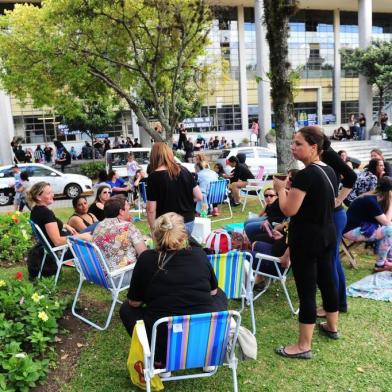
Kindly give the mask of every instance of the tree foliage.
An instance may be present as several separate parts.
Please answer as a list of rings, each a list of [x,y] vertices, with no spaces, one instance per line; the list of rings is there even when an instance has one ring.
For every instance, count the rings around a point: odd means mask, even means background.
[[[161,136],[149,125],[149,117],[157,118],[165,129],[168,142],[178,121],[193,112],[200,98],[199,93],[209,66],[201,64],[200,60],[208,43],[208,35],[211,24],[209,9],[204,0],[46,0],[40,8],[32,5],[16,5],[13,11],[0,18],[0,78],[6,91],[22,100],[32,97],[35,106],[49,105],[55,108],[61,107],[67,117],[73,117],[82,111],[84,97],[114,95],[127,103],[135,113],[139,122],[155,140],[161,140]]]
[[[275,117],[276,139],[278,162],[278,170],[281,172],[286,172],[292,160],[290,149],[290,144],[294,130],[293,95],[293,84],[296,78],[294,73],[290,73],[290,65],[288,56],[289,18],[297,12],[297,0],[264,0],[264,23],[267,28],[266,38],[269,44],[270,70],[269,76],[271,81],[271,90],[272,104]]]
[[[353,70],[366,77],[369,85],[376,86],[379,93],[379,119],[380,119],[382,109],[384,105],[384,95],[392,90],[392,41],[374,41],[368,48],[358,48],[354,50],[341,50],[343,68],[347,70]]]

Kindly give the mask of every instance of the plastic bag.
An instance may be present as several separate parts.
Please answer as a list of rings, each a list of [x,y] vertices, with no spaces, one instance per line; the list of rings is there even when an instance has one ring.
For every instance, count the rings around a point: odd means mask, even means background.
[[[132,383],[136,386],[146,391],[146,384],[144,374],[143,350],[136,331],[136,324],[132,335],[130,348],[127,362],[127,366],[130,376]],[[158,375],[155,375],[151,380],[151,391],[160,391],[164,389],[163,383]]]

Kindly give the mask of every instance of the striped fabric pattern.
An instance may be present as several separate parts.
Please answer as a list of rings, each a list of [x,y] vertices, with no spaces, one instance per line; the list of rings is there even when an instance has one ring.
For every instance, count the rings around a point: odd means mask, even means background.
[[[99,256],[95,250],[94,246],[90,243],[73,237],[68,237],[71,245],[84,276],[88,282],[92,282],[109,290],[109,286],[103,270],[99,260]]]
[[[144,203],[148,202],[147,201],[147,195],[146,191],[147,185],[145,182],[140,182],[139,185],[139,191]]]
[[[170,317],[168,323],[168,339],[167,344],[166,367],[167,371],[204,367],[205,366],[217,366],[222,365],[225,357],[229,335],[229,330],[231,314],[228,310],[223,312],[209,313],[181,316]]]
[[[207,203],[210,204],[215,204],[223,203],[227,196],[227,187],[228,181],[226,180],[217,180],[219,181],[214,181],[210,182],[208,191],[207,196]]]
[[[218,285],[225,293],[228,299],[241,298],[243,282],[245,276],[244,273],[244,262],[245,258],[243,253],[234,251],[223,254],[208,255],[208,258],[213,268],[218,281]]]

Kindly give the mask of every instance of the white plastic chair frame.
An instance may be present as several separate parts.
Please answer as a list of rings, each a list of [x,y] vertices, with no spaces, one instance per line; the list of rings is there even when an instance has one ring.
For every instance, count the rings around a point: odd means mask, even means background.
[[[255,259],[258,259],[258,263],[256,269],[253,269],[253,274],[254,278],[259,275],[266,278],[266,282],[264,290],[263,290],[253,297],[253,301],[257,300],[260,296],[266,292],[270,285],[273,280],[280,281],[288,303],[290,310],[293,315],[297,315],[300,309],[295,309],[293,305],[286,285],[287,275],[290,267],[284,269],[283,274],[279,268],[280,258],[260,253],[256,253]],[[261,264],[262,260],[268,260],[274,263],[274,267],[276,268],[277,276],[258,271]],[[252,290],[254,285],[255,279],[253,278],[252,286]]]
[[[98,258],[99,263],[106,279],[108,286],[107,290],[111,293],[112,301],[107,318],[103,326],[101,326],[89,320],[76,312],[76,305],[78,301],[83,283],[87,280],[83,272],[80,262],[81,262],[74,251],[72,243],[73,238],[71,237],[67,239],[69,246],[75,258],[75,265],[80,277],[79,284],[77,288],[72,306],[72,314],[76,317],[93,327],[101,331],[106,330],[111,322],[116,303],[122,304],[122,301],[118,300],[119,293],[129,288],[129,284],[123,286],[123,280],[127,271],[133,271],[134,265],[129,265],[125,267],[110,271],[105,259],[100,250],[95,244],[89,243],[94,249],[95,254]],[[117,285],[113,278],[119,277]],[[97,286],[104,287],[94,282]],[[82,240],[77,241],[86,242]]]
[[[258,185],[248,185],[241,189],[241,195],[244,199],[242,210],[242,212],[244,211],[246,206],[248,197],[257,197],[260,203],[262,209],[263,208],[265,207],[265,202],[263,194],[264,187],[267,181],[268,177],[268,173],[264,173],[264,174]],[[256,195],[249,195],[249,192],[253,192],[252,191],[256,192]]]
[[[65,255],[68,249],[69,249],[69,245],[67,244],[55,247],[52,247],[46,237],[43,233],[40,227],[32,221],[30,219],[30,223],[33,227],[33,233],[40,244],[42,244],[44,251],[44,255],[41,261],[40,269],[38,275],[38,279],[40,279],[42,275],[43,268],[48,255],[49,253],[53,257],[56,263],[57,267],[55,278],[55,286],[57,283],[62,267],[66,263],[73,262],[75,258],[66,259],[64,260]]]
[[[168,371],[165,369],[155,369],[154,364],[155,353],[156,345],[157,329],[160,324],[168,322],[169,317],[164,317],[155,322],[152,329],[151,346],[149,344],[144,322],[143,320],[138,320],[136,326],[136,332],[138,335],[139,340],[143,349],[144,363],[144,376],[146,383],[146,391],[151,392],[151,387],[150,383],[152,378],[156,375]],[[233,349],[230,351],[230,355],[226,355],[227,363],[223,363],[232,370],[233,384],[233,388],[234,392],[238,392],[237,372],[238,360],[235,355],[235,347],[238,337],[239,330],[241,322],[241,315],[236,311],[230,310],[233,319],[235,318],[236,325],[233,337],[232,345]],[[211,377],[216,374],[218,367],[217,365],[212,372],[193,373],[188,375],[172,376],[161,378],[162,382],[187,379]]]

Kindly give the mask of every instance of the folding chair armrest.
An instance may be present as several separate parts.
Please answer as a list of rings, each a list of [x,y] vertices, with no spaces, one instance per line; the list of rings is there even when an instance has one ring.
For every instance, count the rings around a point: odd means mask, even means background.
[[[149,344],[145,327],[144,321],[142,320],[138,320],[136,324],[136,332],[143,350],[143,354],[148,357],[151,355],[150,345]]]
[[[112,271],[110,271],[110,275],[111,277],[115,277],[129,271],[134,269],[134,264],[131,264],[124,267],[116,269]]]
[[[66,249],[69,247],[68,242],[67,244],[58,246],[59,247],[52,247],[52,251],[56,252],[59,251]]]
[[[277,257],[265,254],[260,253],[256,253],[255,256],[260,262],[261,259],[268,260],[274,262],[281,263],[281,260]]]

